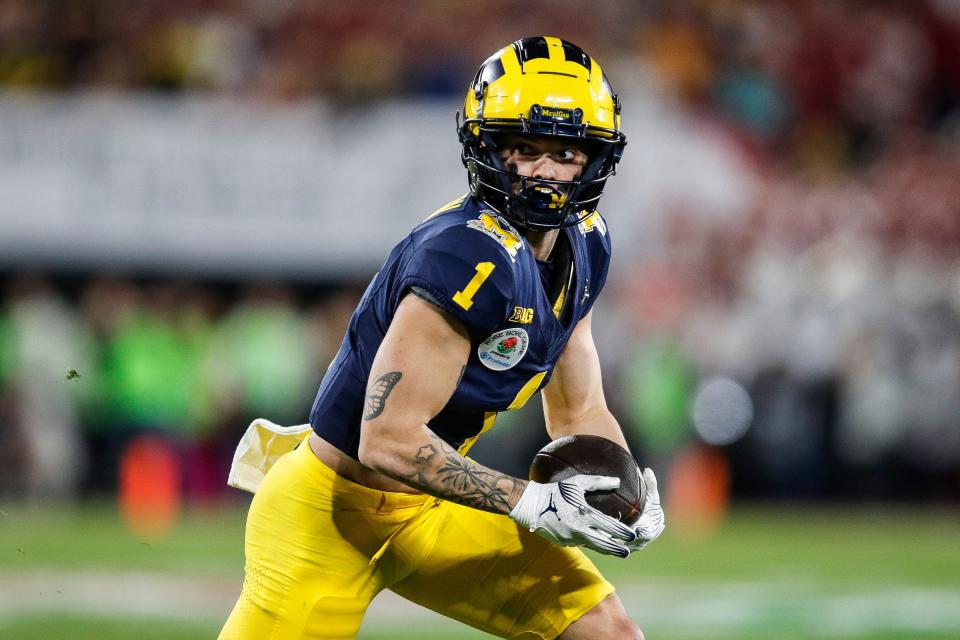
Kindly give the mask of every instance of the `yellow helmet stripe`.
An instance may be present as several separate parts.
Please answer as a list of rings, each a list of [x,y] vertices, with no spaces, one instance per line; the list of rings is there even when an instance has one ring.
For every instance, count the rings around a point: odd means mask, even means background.
[[[561,40],[558,38],[549,36],[545,36],[544,39],[546,42],[550,62],[564,62],[565,58],[563,54],[563,49]]]
[[[506,75],[510,76],[521,73],[522,69],[516,48],[511,44],[504,48],[503,52],[500,59],[503,65]]]

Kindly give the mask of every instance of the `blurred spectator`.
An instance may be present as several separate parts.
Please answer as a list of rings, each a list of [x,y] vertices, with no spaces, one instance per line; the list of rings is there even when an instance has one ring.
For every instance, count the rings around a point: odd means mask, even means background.
[[[292,292],[280,285],[263,285],[250,286],[218,325],[214,342],[212,380],[218,389],[219,403],[225,414],[268,418],[282,424],[301,423],[307,412],[307,405],[318,381],[315,372],[326,363],[317,362],[310,346],[305,318],[295,307]],[[240,411],[230,410],[233,405]]]
[[[105,412],[127,431],[149,430],[164,433],[174,440],[189,437],[209,423],[211,416],[209,393],[199,365],[211,329],[203,320],[192,316],[199,311],[183,305],[183,291],[175,285],[163,284],[149,287],[125,321],[118,326],[105,345],[104,372],[105,397],[109,402]]]
[[[89,327],[81,316],[59,296],[46,279],[39,275],[23,275],[11,281],[8,289],[7,310],[8,321],[6,383],[13,392],[12,404],[13,434],[20,451],[18,473],[14,474],[13,482],[31,499],[74,498],[86,464],[78,413],[78,402],[88,389],[82,380],[92,369],[94,343]]]

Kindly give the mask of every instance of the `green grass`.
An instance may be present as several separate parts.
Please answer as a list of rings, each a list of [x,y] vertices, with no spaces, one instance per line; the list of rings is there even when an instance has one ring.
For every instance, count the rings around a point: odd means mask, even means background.
[[[161,538],[139,535],[128,530],[114,505],[102,502],[77,508],[47,509],[0,505],[0,568],[31,568],[121,570],[136,570],[213,575],[226,573],[236,574],[242,571],[243,531],[247,504],[244,500],[228,508],[188,510],[168,535]]]
[[[652,640],[806,640],[812,638],[860,640],[946,640],[960,637],[960,512],[953,510],[871,508],[743,507],[735,509],[724,525],[707,537],[690,537],[673,521],[660,541],[628,561],[596,557],[597,563],[616,585],[627,607]],[[171,579],[194,578],[192,584],[226,584],[228,595],[240,586],[245,501],[223,510],[187,512],[170,535],[162,539],[146,539],[128,531],[112,505],[103,503],[68,509],[36,509],[0,504],[0,586],[11,576],[42,572],[73,575],[83,572],[142,572]],[[48,598],[43,606],[18,610],[0,602],[0,638],[7,640],[33,639],[110,640],[123,638],[184,640],[216,637],[224,612],[211,610],[199,620],[168,615],[144,617],[106,616],[79,608],[57,609]],[[381,613],[375,601],[359,638],[365,640],[479,640],[490,636],[445,621],[407,622]]]
[[[216,638],[219,628],[216,624],[194,624],[151,620],[147,625],[142,619],[132,618],[113,618],[109,619],[62,615],[50,615],[17,617],[11,620],[0,620],[0,636],[5,640],[104,640],[136,638],[138,640],[195,640],[201,638]]]
[[[597,562],[608,576],[636,576],[637,564],[644,575],[697,580],[759,579],[775,575],[822,580],[837,588],[889,581],[905,585],[960,586],[960,511],[894,509],[887,507],[820,508],[800,507],[758,508],[738,509],[711,538],[687,540],[669,527],[654,549],[627,562],[598,557]]]

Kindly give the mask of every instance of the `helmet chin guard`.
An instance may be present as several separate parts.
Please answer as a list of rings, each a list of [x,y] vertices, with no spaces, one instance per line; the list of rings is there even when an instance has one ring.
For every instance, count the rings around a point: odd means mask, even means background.
[[[608,178],[614,174],[626,143],[626,137],[619,129],[620,103],[597,63],[575,45],[557,38],[543,37],[518,40],[490,57],[481,67],[467,93],[462,123],[458,112],[458,134],[462,147],[461,158],[467,169],[470,191],[522,230],[545,231],[577,224],[595,210]],[[575,180],[552,180],[521,176],[501,161],[498,137],[508,133],[562,141],[580,148],[588,155],[588,163]]]

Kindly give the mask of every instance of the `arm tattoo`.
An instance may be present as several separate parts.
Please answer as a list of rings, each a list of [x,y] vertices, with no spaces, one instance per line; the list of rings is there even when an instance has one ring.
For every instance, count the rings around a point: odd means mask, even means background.
[[[408,484],[437,497],[475,508],[496,513],[509,513],[527,484],[525,481],[483,466],[461,455],[435,434],[430,433],[430,444],[421,444],[416,450],[412,459],[416,471],[404,479]]]
[[[387,398],[402,376],[402,372],[396,371],[381,375],[378,379],[368,386],[368,392],[366,396],[367,411],[364,416],[364,420],[371,420],[376,418],[383,412]]]
[[[415,460],[418,465],[426,464],[437,452],[436,448],[432,445],[427,445],[419,447]]]

